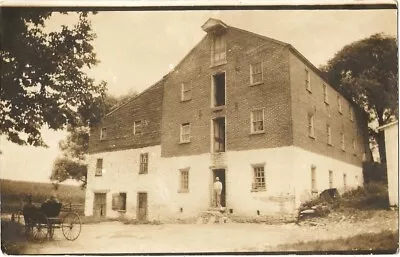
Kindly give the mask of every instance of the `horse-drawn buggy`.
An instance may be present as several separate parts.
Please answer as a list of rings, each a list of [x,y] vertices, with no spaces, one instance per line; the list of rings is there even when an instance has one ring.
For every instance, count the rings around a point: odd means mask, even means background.
[[[12,220],[19,223],[20,232],[27,236],[39,241],[49,238],[49,239],[53,238],[55,229],[61,229],[64,236],[67,240],[74,240],[79,237],[81,230],[81,220],[79,214],[70,210],[62,211],[62,204],[54,199],[45,202],[38,207],[29,202],[24,205],[23,209],[16,214],[12,216]]]

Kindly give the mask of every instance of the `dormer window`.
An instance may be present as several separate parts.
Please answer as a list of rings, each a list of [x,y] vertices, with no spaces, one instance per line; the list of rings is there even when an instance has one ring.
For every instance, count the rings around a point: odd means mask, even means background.
[[[212,42],[212,48],[211,50],[212,54],[211,59],[212,65],[217,65],[222,64],[226,62],[226,43],[225,36],[222,34],[214,34],[214,36]]]

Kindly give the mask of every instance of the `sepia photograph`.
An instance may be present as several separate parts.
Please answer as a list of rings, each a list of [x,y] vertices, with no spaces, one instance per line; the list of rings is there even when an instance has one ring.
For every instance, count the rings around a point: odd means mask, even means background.
[[[1,250],[4,255],[86,255],[185,255],[208,254],[228,255],[303,254],[397,254],[399,245],[398,180],[398,108],[398,27],[396,2],[367,3],[347,1],[334,5],[296,3],[245,5],[174,5],[173,1],[163,5],[112,5],[104,6],[83,5],[79,6],[0,5],[0,182],[1,204]]]

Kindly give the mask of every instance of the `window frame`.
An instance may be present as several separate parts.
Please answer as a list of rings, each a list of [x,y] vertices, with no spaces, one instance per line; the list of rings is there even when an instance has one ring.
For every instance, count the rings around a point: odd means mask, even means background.
[[[349,105],[349,111],[350,119],[353,123],[354,121],[354,111],[351,105]]]
[[[149,158],[149,153],[147,152],[143,153],[140,153],[139,160],[139,174],[148,174]]]
[[[331,170],[327,171],[329,172],[328,183],[329,189],[330,189],[334,188],[333,183],[333,171]]]
[[[305,68],[305,82],[306,90],[310,93],[312,93],[311,78],[311,73],[309,69],[307,68]]]
[[[308,133],[309,137],[315,139],[315,128],[314,115],[316,114],[312,113],[308,113],[307,124],[308,129]]]
[[[217,66],[228,63],[227,62],[227,45],[226,38],[225,34],[219,33],[215,33],[213,36],[211,44],[212,44],[211,49],[211,66]],[[218,38],[220,38],[221,42],[221,43],[223,47],[220,48],[223,50],[217,53],[221,56],[223,56],[223,58],[221,58],[219,57],[217,61],[215,57],[217,56],[216,47],[216,43]]]
[[[311,194],[315,194],[318,193],[317,178],[316,166],[315,165],[311,165]]]
[[[95,175],[96,177],[100,177],[103,176],[103,172],[104,162],[103,158],[97,158],[96,161]]]
[[[100,141],[103,141],[107,139],[107,127],[101,127],[100,130]]]
[[[185,122],[187,123],[182,123],[180,126],[180,144],[190,143],[191,141],[191,123],[189,122]],[[184,129],[185,126],[189,127],[188,128],[188,133],[184,134],[183,135]],[[184,136],[187,135],[188,137],[188,139],[184,139],[183,136]]]
[[[127,197],[127,193],[125,192],[120,192],[118,193],[114,193],[112,196],[112,210],[120,212],[126,212],[127,208],[126,207],[127,200],[126,202]]]
[[[332,140],[331,125],[329,124],[326,125],[327,137],[327,145],[332,146]]]
[[[265,133],[265,108],[258,108],[250,111],[250,133],[253,134],[260,134]],[[257,111],[262,111],[262,120],[260,120],[254,121],[254,112],[259,112]],[[255,130],[255,126],[254,125],[255,122],[262,122],[262,125],[263,129],[261,130]]]
[[[141,120],[135,120],[133,126],[133,135],[141,135],[143,132],[143,121]]]
[[[344,151],[345,151],[345,136],[343,130],[340,135],[341,135],[341,150]]]
[[[189,193],[189,186],[190,182],[189,175],[190,177],[189,172],[190,168],[182,168],[184,169],[179,169],[180,176],[179,183],[179,188],[178,192],[181,193]]]
[[[263,69],[263,61],[259,61],[250,64],[250,85],[252,86],[262,84],[264,82]],[[260,72],[258,73],[254,73],[254,66],[260,64]],[[254,75],[258,75],[261,74],[261,78],[260,81],[254,81]]]
[[[251,188],[251,192],[258,192],[267,191],[266,180],[265,163],[260,163],[258,164],[252,164],[251,167],[252,165],[253,180]],[[258,170],[258,169],[262,169],[263,170]],[[261,181],[258,180],[261,179]]]
[[[225,70],[224,70],[211,74],[211,108],[213,108],[213,110],[220,110],[224,108],[225,108],[227,101],[227,74]],[[217,85],[216,80],[218,76],[222,76],[223,74],[224,78],[224,89],[223,94],[224,94],[223,98],[224,98],[223,104],[217,105],[218,100],[217,97],[216,93],[217,91]]]
[[[341,97],[338,93],[337,99],[338,105],[337,103],[338,107],[338,112],[341,114],[343,114],[343,109]]]
[[[189,83],[182,82],[181,85],[181,102],[186,102],[191,100],[192,98],[192,85],[193,84]],[[189,95],[186,99],[185,97],[185,93],[188,93]]]
[[[326,83],[323,83],[323,89],[324,103],[328,105],[329,105],[329,100],[328,87]]]

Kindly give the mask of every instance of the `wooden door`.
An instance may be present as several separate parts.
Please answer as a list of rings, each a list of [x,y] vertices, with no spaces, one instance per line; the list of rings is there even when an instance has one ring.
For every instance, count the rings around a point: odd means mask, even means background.
[[[105,217],[106,215],[106,193],[95,193],[94,197],[93,216],[96,217]]]
[[[137,215],[137,219],[140,221],[146,221],[147,219],[147,214],[148,204],[147,197],[147,193],[141,192],[139,192],[138,195],[138,204]]]

